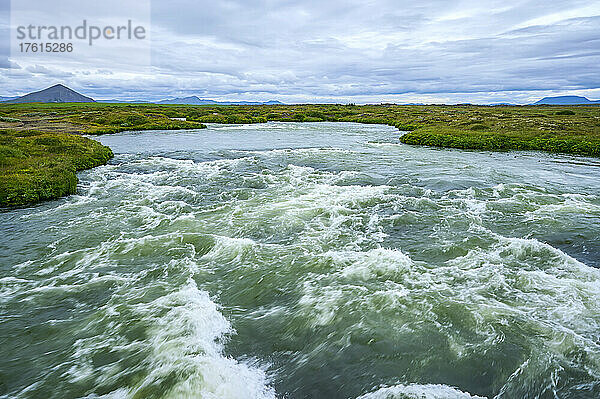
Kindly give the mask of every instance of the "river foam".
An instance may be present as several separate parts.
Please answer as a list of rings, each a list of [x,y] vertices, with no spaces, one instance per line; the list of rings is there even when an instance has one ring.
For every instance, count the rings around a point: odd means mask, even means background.
[[[426,385],[421,385],[414,384],[410,385],[398,385],[391,387],[380,388],[376,391],[361,396],[356,399],[487,399],[479,396],[474,396],[451,387],[444,385],[436,385],[432,384]]]

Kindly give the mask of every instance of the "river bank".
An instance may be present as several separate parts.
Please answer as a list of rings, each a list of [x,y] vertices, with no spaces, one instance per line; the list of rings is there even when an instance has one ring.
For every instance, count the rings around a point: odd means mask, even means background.
[[[0,132],[0,207],[7,207],[23,206],[61,197],[75,193],[77,188],[77,177],[76,172],[106,164],[113,156],[111,149],[93,140],[81,136],[64,133],[48,133],[30,130],[24,131],[5,130]]]

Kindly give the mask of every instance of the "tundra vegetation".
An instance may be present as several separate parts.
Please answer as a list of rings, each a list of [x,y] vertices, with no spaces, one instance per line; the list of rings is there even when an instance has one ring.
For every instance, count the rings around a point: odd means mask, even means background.
[[[237,124],[260,123],[271,121],[296,122],[353,122],[392,125],[399,129],[399,140],[406,144],[481,150],[534,150],[596,157],[600,156],[600,106],[472,106],[416,105],[404,106],[388,104],[374,105],[254,105],[250,106],[121,104],[86,103],[52,104],[0,104],[0,206],[21,206],[59,197],[75,192],[77,180],[76,171],[104,164],[113,156],[110,149],[81,135],[109,134],[125,131],[186,129],[202,129],[208,123]]]

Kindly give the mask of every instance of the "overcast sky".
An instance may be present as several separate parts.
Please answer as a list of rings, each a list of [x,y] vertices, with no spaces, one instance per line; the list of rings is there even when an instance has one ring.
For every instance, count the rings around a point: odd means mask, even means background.
[[[507,102],[525,103],[550,95],[574,94],[600,100],[600,1],[563,0],[559,1],[422,0],[418,1],[382,0],[244,1],[153,0],[151,4],[151,66],[137,65],[130,49],[120,49],[116,56],[83,53],[75,55],[67,62],[61,57],[29,59],[13,54],[9,60],[0,58],[0,96],[19,95],[60,82],[93,98],[140,99],[152,100],[190,95],[221,100],[279,100],[285,102],[366,102],[483,103]],[[29,19],[41,25],[45,23],[34,0],[19,0],[19,18],[31,10]],[[85,10],[85,19],[100,20],[96,4]],[[69,0],[51,2],[56,12],[69,10]],[[117,8],[121,14],[112,17],[121,20],[137,16],[134,12]],[[143,0],[120,0],[119,4],[145,5]]]

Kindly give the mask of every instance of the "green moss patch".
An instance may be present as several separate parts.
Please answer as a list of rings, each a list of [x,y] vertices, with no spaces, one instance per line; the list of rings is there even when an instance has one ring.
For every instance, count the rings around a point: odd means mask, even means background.
[[[600,138],[593,136],[534,134],[507,132],[478,132],[442,127],[427,127],[410,132],[400,137],[400,141],[406,144],[465,149],[496,151],[523,150],[544,151],[554,153],[561,153],[596,157],[600,156]]]
[[[114,155],[110,149],[93,140],[80,136],[61,133],[48,133],[32,131],[22,132],[11,130],[0,130],[0,206],[5,207],[22,206],[60,197],[75,193],[77,184],[76,172],[82,170],[105,164]]]

